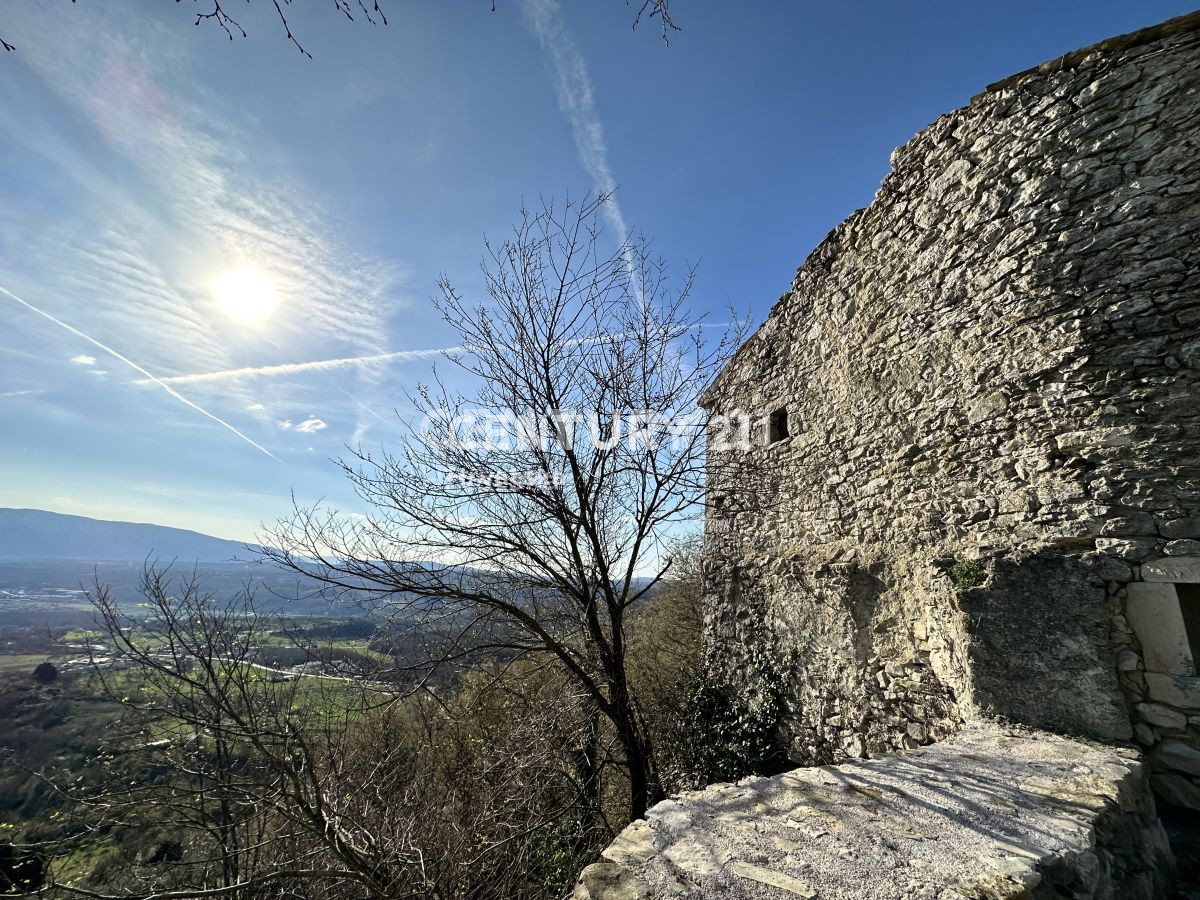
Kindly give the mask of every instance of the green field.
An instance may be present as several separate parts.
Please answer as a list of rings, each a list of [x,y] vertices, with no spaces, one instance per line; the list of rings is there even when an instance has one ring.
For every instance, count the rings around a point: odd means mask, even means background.
[[[60,661],[44,653],[38,654],[28,654],[12,653],[10,654],[0,654],[0,672],[9,673],[17,673],[23,670],[29,675],[37,665],[48,660],[55,662]]]

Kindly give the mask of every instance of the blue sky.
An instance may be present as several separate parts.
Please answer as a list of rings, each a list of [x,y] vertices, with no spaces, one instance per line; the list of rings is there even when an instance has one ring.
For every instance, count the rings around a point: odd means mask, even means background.
[[[760,321],[810,250],[851,211],[870,202],[896,145],[999,78],[1089,43],[1190,11],[1185,2],[840,3],[674,0],[681,31],[665,47],[653,25],[631,32],[633,12],[618,0],[509,0],[448,3],[387,0],[388,27],[345,23],[326,2],[297,5],[290,19],[311,60],[289,45],[269,3],[235,4],[249,37],[231,42],[209,22],[194,28],[193,2],[5,0],[0,35],[17,47],[0,62],[0,504],[175,525],[246,540],[290,507],[289,495],[353,507],[332,460],[350,444],[380,445],[395,439],[405,393],[430,372],[430,351],[453,342],[430,305],[438,275],[446,272],[468,296],[478,292],[482,238],[505,233],[523,201],[583,194],[609,181],[618,185],[619,215],[609,226],[643,229],[674,265],[699,264],[695,303],[720,315],[731,305]],[[247,324],[220,312],[211,285],[221,273],[247,265],[271,275],[280,304],[262,324]]]

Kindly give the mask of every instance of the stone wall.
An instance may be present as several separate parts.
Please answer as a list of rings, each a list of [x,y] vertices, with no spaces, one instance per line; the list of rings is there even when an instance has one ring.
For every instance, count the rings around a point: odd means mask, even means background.
[[[836,228],[799,269],[794,283],[702,400],[712,420],[705,570],[711,646],[736,678],[743,647],[762,642],[801,656],[788,725],[796,761],[837,762],[938,740],[972,718],[998,716],[1063,733],[1144,742],[1172,800],[1200,806],[1200,682],[1182,654],[1159,672],[1170,652],[1144,647],[1157,616],[1142,587],[1161,561],[1185,559],[1200,548],[1200,144],[1200,16],[1195,15],[1076,53],[994,86],[899,149],[873,203]],[[753,449],[722,451],[723,421],[741,410],[753,417]],[[1199,559],[1173,568],[1176,582],[1200,582]],[[786,409],[786,436],[771,443],[770,413]]]

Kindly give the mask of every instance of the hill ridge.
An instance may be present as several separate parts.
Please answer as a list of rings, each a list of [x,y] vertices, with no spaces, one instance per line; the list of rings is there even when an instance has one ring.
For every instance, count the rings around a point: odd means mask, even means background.
[[[217,537],[189,529],[148,523],[101,519],[40,509],[0,507],[0,560],[50,560],[143,561],[150,557],[192,562],[252,561],[256,556],[256,545]]]

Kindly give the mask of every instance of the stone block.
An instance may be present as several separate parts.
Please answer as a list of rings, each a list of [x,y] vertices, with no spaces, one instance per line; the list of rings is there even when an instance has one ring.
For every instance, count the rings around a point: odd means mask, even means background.
[[[1134,513],[1129,515],[1111,518],[1105,522],[1101,529],[1101,536],[1108,537],[1122,537],[1153,536],[1158,534],[1155,518],[1147,513]]]
[[[1141,657],[1136,653],[1130,650],[1124,650],[1119,653],[1117,660],[1117,667],[1119,672],[1131,672],[1138,671],[1142,665]]]
[[[1162,522],[1159,527],[1159,532],[1162,537],[1170,539],[1200,539],[1200,517],[1190,517],[1188,518],[1177,518]]]
[[[1190,539],[1178,539],[1169,541],[1164,547],[1163,552],[1169,556],[1177,557],[1190,556],[1200,558],[1200,540]]]
[[[625,828],[603,853],[606,858],[615,863],[626,866],[653,858],[656,852],[653,830],[645,820],[638,820]]]
[[[1141,644],[1146,672],[1170,674],[1191,674],[1196,671],[1177,594],[1172,584],[1164,582],[1140,582],[1129,584],[1128,589],[1126,616]]]
[[[608,861],[600,861],[585,868],[578,879],[573,895],[573,900],[646,900],[653,896],[648,887],[640,882],[628,871],[619,864]]]
[[[1136,568],[1129,563],[1106,554],[1096,553],[1094,566],[1096,573],[1099,577],[1107,581],[1126,582],[1134,580]]]
[[[1200,784],[1186,776],[1174,773],[1156,773],[1151,780],[1155,793],[1168,802],[1182,807],[1200,811]]]
[[[801,897],[809,899],[818,897],[817,893],[805,882],[793,876],[739,860],[732,863],[730,867],[733,874],[741,878],[774,888],[789,896]]]
[[[1056,443],[1059,449],[1064,452],[1074,452],[1087,451],[1102,448],[1115,448],[1127,446],[1133,442],[1134,427],[1130,426],[1115,428],[1105,428],[1074,432],[1059,435],[1056,439]]]
[[[1186,715],[1166,706],[1155,703],[1138,703],[1135,708],[1142,721],[1154,726],[1168,730],[1175,730],[1180,731],[1186,728],[1188,719]]]
[[[1200,555],[1195,556],[1183,556],[1157,560],[1150,562],[1144,562],[1141,567],[1141,576],[1144,581],[1157,583],[1200,582]]]
[[[1151,760],[1155,767],[1188,774],[1200,777],[1200,750],[1184,741],[1175,739],[1168,739],[1159,744],[1151,755]]]
[[[1178,708],[1193,710],[1200,710],[1200,677],[1146,672],[1145,678],[1149,695],[1152,700]]]
[[[1155,556],[1157,552],[1159,544],[1158,540],[1154,538],[1128,538],[1102,537],[1095,540],[1096,549],[1101,553],[1130,562],[1143,562]]]

